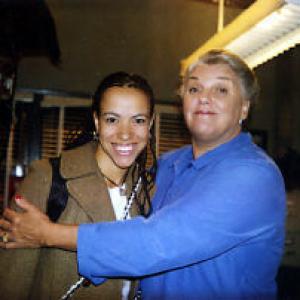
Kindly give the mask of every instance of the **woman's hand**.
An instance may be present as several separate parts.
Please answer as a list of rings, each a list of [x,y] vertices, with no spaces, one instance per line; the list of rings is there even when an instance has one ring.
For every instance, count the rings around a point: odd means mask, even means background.
[[[47,232],[49,231],[52,224],[48,217],[44,214],[36,207],[23,198],[17,195],[15,198],[16,203],[21,209],[22,207],[23,212],[17,212],[11,209],[7,208],[4,210],[3,217],[0,221],[0,237],[2,238],[0,242],[0,247],[5,249],[24,248],[37,248],[48,245],[46,241],[47,236]]]
[[[0,248],[10,249],[21,248],[38,248],[43,246],[75,251],[77,250],[77,245],[78,225],[66,225],[54,223],[49,220],[48,216],[43,213],[35,206],[19,196],[16,196],[15,201],[18,206],[24,211],[20,212],[17,212],[9,208],[5,209],[2,220],[0,218]]]

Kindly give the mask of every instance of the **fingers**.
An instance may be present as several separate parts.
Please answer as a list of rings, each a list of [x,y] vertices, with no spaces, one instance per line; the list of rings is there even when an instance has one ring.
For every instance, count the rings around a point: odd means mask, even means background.
[[[37,248],[37,246],[30,244],[26,242],[22,242],[18,241],[19,242],[14,241],[6,242],[0,241],[0,248],[5,249],[16,249],[33,248]]]
[[[16,239],[13,232],[10,232],[0,229],[0,248],[5,249],[14,249],[33,248],[37,248],[40,246],[37,244],[32,242],[28,242],[28,241],[21,238]]]
[[[10,239],[10,237],[8,232],[1,229],[0,230],[0,247],[2,248],[6,248],[6,244],[9,243]]]
[[[11,223],[8,221],[2,218],[0,220],[0,230],[4,232],[3,230],[7,231],[11,231]]]
[[[14,232],[15,225],[19,223],[19,218],[18,213],[17,213],[12,210],[8,208],[4,209],[3,217],[5,217],[0,219],[0,247],[3,248],[7,249],[10,242],[14,242],[15,241],[15,237]]]
[[[0,242],[0,248],[2,249],[6,249],[6,243],[4,243],[1,239]]]
[[[20,248],[37,248],[42,246],[45,239],[45,234],[42,229],[42,224],[46,226],[50,222],[48,216],[43,213],[36,207],[32,204],[20,196],[16,195],[15,200],[16,204],[23,210],[21,212],[17,212],[9,208],[4,209],[3,217],[0,221],[0,234],[1,238],[0,245],[1,248],[9,249]]]
[[[20,219],[21,213],[18,213],[13,210],[9,208],[6,208],[3,213],[3,218],[0,219],[0,248],[9,249],[18,248],[22,248],[22,243],[18,244],[16,244],[14,230],[15,232],[16,225],[20,223]]]
[[[4,219],[0,219],[0,242],[2,243],[2,247],[7,243],[11,241],[14,241],[14,235],[12,231],[12,224],[8,221]]]
[[[13,210],[9,208],[7,208],[4,210],[3,217],[7,220],[9,221],[3,222],[4,227],[5,226],[9,226],[12,222],[15,222],[18,217],[18,213]],[[0,223],[0,225],[3,229],[2,223]]]
[[[34,245],[24,242],[17,242],[13,241],[13,242],[4,243],[0,243],[0,248],[9,249],[22,249],[27,248],[25,249],[31,248],[33,249],[36,248],[38,247],[35,245]],[[3,244],[3,248],[2,246]]]
[[[2,231],[1,229],[0,234],[1,241],[4,243],[7,243],[9,241],[9,237],[8,232]]]
[[[25,198],[18,194],[16,194],[15,197],[15,201],[17,205],[25,211],[29,211],[27,212],[38,210],[37,207],[36,207],[31,203],[25,199]]]
[[[3,215],[4,218],[10,222],[8,223],[5,224],[11,226],[12,224],[17,225],[21,222],[21,218],[23,214],[27,212],[30,213],[40,212],[39,209],[24,198],[21,196],[17,194],[15,197],[15,201],[18,206],[23,210],[22,212],[18,212],[12,209],[8,208],[5,209]],[[0,223],[0,228],[1,226],[1,221]]]
[[[0,242],[4,244],[3,245],[9,242],[9,232],[11,232],[11,224],[9,222],[4,219],[0,219]]]
[[[18,245],[18,244],[14,242],[12,242],[2,243],[4,242],[0,243],[0,247],[4,249],[15,249],[22,248],[22,247]]]

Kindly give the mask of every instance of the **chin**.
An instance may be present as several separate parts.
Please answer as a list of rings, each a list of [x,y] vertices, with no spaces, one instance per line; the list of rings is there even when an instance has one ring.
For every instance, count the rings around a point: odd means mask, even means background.
[[[190,130],[192,131],[194,136],[198,139],[204,139],[202,140],[210,139],[216,134],[212,131],[209,130],[212,128],[208,127],[209,128],[205,127],[207,128],[197,128],[194,130]]]
[[[119,159],[115,160],[114,161],[115,165],[122,169],[126,169],[130,167],[134,162],[136,160],[132,159],[125,159],[127,160],[123,159],[121,160]]]

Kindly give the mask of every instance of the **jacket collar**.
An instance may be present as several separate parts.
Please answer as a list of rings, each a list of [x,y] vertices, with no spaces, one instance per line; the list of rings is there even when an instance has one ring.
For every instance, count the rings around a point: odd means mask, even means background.
[[[61,158],[61,165],[60,170],[62,177],[66,179],[69,194],[75,199],[80,207],[88,214],[92,221],[106,220],[109,221],[115,220],[115,215],[112,207],[110,198],[105,181],[98,167],[95,154],[97,149],[97,142],[91,142],[82,146],[63,152]],[[132,173],[130,169],[126,182],[129,187],[132,185]],[[137,214],[137,209],[136,205],[133,205],[131,214]]]
[[[79,177],[86,176],[92,174],[96,174],[98,169],[95,155],[97,147],[97,145],[95,142],[91,142],[79,147],[74,148],[74,149],[63,152],[61,158],[61,167],[60,169],[62,177],[66,179],[74,179]]]
[[[95,155],[97,147],[96,142],[91,142],[79,147],[63,152],[61,158],[61,169],[60,167],[61,174],[67,181],[67,186],[69,194],[74,200],[89,217],[92,222],[100,221],[111,221],[115,219],[115,216],[105,182],[98,168]]]

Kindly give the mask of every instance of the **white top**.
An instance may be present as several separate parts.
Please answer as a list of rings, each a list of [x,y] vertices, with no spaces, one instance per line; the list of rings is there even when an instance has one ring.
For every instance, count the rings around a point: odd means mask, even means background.
[[[108,190],[109,192],[112,205],[115,214],[116,220],[123,220],[124,216],[124,212],[127,202],[127,197],[125,196],[121,196],[120,188],[119,187],[115,187],[113,188],[109,188]],[[123,283],[121,296],[122,296],[121,300],[128,300],[129,296],[131,282],[127,280],[124,280]],[[128,214],[126,219],[130,219],[130,215]],[[123,188],[125,188],[124,185]]]
[[[117,220],[123,220],[124,218],[124,213],[126,206],[127,203],[127,199],[126,195],[122,196],[121,195],[120,189],[119,187],[115,187],[113,188],[109,188],[108,190],[110,195],[112,206],[113,207],[116,219]],[[127,219],[130,219],[130,215],[128,213]]]

